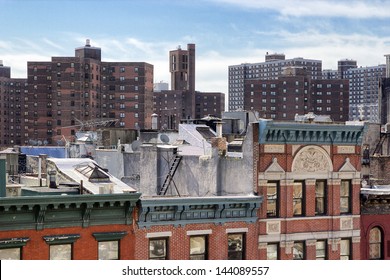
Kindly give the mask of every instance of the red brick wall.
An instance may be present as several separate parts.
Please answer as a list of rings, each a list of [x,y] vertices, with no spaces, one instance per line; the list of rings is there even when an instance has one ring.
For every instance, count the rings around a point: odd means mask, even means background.
[[[390,218],[390,214],[375,215],[361,214],[361,240],[360,245],[361,255],[361,259],[366,260],[369,258],[369,232],[372,228],[376,227],[380,227],[382,230],[382,235],[383,245],[382,243],[383,256],[385,260],[390,260],[390,224],[389,222]]]
[[[135,258],[139,260],[148,259],[149,245],[149,238],[147,238],[147,233],[171,232],[171,236],[168,239],[168,251],[169,259],[176,260],[189,260],[190,244],[190,237],[187,233],[187,231],[200,230],[211,230],[212,234],[208,234],[208,259],[213,260],[220,260],[227,259],[228,254],[227,253],[228,243],[226,229],[243,228],[247,228],[249,232],[244,232],[246,240],[245,258],[251,260],[258,259],[258,250],[257,246],[258,242],[258,228],[257,224],[249,224],[242,222],[235,223],[227,223],[222,225],[208,224],[192,224],[181,227],[177,227],[169,225],[165,226],[154,226],[149,229],[139,229],[135,231],[136,243],[136,250]]]
[[[120,259],[134,259],[134,237],[131,226],[121,225],[107,225],[103,226],[93,226],[86,228],[77,227],[61,228],[38,230],[0,231],[0,239],[20,238],[25,237],[30,239],[22,249],[22,259],[29,260],[49,260],[49,246],[43,238],[44,236],[57,235],[79,234],[80,238],[73,243],[73,259],[78,260],[98,260],[98,241],[94,238],[93,233],[110,232],[118,232],[127,231],[128,234],[126,235],[120,240],[119,245]]]

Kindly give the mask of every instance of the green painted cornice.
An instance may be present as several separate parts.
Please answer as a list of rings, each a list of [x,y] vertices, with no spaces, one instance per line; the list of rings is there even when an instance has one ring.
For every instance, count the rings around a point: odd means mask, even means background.
[[[1,239],[0,242],[0,249],[13,248],[25,246],[30,239],[26,237],[24,238],[19,238],[5,239]]]
[[[27,197],[12,197],[0,198],[0,230],[22,230],[31,229],[40,230],[46,228],[71,227],[87,227],[93,225],[126,224],[132,224],[133,220],[132,214],[141,193],[127,193],[125,194],[80,195],[37,196]]]
[[[93,235],[97,241],[104,241],[119,240],[121,239],[129,233],[123,231],[121,232],[103,232],[93,233]]]
[[[368,127],[366,122],[364,125],[325,124],[313,123],[285,122],[276,122],[272,120],[259,120],[259,144],[311,144],[334,145],[361,145],[364,133],[366,132]]]
[[[144,199],[140,199],[140,210],[138,223],[140,227],[144,227],[148,228],[155,225],[169,225],[180,226],[188,224],[209,223],[222,224],[230,222],[242,221],[252,223],[257,221],[257,213],[263,198],[259,196],[246,196],[244,197],[210,197],[188,198],[166,198]]]
[[[43,238],[46,242],[47,243],[51,245],[65,244],[74,243],[78,238],[79,240],[80,236],[79,234],[70,234],[72,235],[66,234],[68,235],[59,235],[43,236]]]

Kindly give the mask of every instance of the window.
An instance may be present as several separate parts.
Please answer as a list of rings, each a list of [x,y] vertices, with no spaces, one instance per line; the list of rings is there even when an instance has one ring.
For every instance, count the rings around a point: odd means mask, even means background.
[[[190,260],[206,260],[207,258],[207,238],[206,234],[201,236],[191,236],[190,239]]]
[[[11,239],[1,239],[0,242],[0,260],[21,260],[22,254],[22,247],[26,245],[26,244],[29,240],[29,238],[13,238]]]
[[[326,260],[326,248],[327,244],[325,240],[318,240],[320,241],[316,241],[316,260]]]
[[[317,215],[321,215],[325,214],[326,204],[326,181],[316,181],[315,190],[315,214]]]
[[[0,248],[0,260],[21,260],[21,247],[17,247],[15,248]]]
[[[93,235],[98,242],[98,259],[101,260],[116,260],[120,259],[119,251],[119,247],[120,239],[127,235],[127,232],[105,232],[103,233],[93,233]]]
[[[168,252],[167,243],[167,239],[165,238],[161,239],[150,239],[149,242],[149,259],[160,260],[164,260],[168,259],[168,257],[167,250]]]
[[[271,182],[267,184],[267,217],[278,217],[278,184],[275,182]]]
[[[243,260],[244,258],[244,245],[245,247],[244,240],[244,234],[242,233],[231,233],[233,234],[228,234],[228,260]]]
[[[369,259],[372,260],[378,259],[382,259],[382,233],[380,229],[381,228],[375,227],[371,229],[369,233]]]
[[[296,260],[303,260],[305,259],[304,250],[304,243],[301,241],[297,242],[294,242],[293,251],[293,259]]]
[[[279,259],[278,252],[278,244],[267,244],[267,260],[277,260]]]
[[[351,187],[351,181],[349,180],[341,180],[340,193],[340,213],[350,213],[351,211],[350,199]]]
[[[117,240],[113,240],[115,241],[99,241],[98,244],[98,259],[101,260],[118,260],[119,258],[119,241]]]
[[[341,239],[340,244],[340,260],[348,260],[350,259],[351,251],[350,247],[351,243],[351,240],[349,239]]]
[[[81,236],[77,234],[74,235],[64,235],[48,236],[44,236],[43,239],[48,243],[50,247],[49,252],[50,253],[49,258],[51,260],[71,260],[73,256],[73,243]]]
[[[302,216],[303,214],[303,182],[294,182],[293,189],[293,215],[296,216]]]
[[[71,260],[72,258],[72,244],[61,244],[57,245],[50,245],[50,257],[49,255],[50,260]]]

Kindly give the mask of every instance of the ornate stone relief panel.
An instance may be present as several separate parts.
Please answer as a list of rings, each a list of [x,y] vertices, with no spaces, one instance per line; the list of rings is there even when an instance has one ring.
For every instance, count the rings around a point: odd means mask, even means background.
[[[307,146],[298,151],[293,161],[292,168],[292,172],[332,172],[333,168],[331,160],[329,156],[324,149],[317,146]]]

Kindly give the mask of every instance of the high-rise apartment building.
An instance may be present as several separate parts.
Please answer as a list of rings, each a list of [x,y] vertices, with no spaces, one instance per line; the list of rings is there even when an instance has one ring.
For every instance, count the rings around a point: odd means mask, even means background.
[[[17,144],[56,144],[60,140],[73,140],[75,132],[80,129],[94,129],[100,125],[123,128],[150,128],[153,109],[153,65],[143,62],[105,62],[101,60],[101,49],[90,45],[89,39],[86,45],[75,50],[75,57],[52,57],[51,61],[43,62],[28,61],[27,66],[27,72],[28,76],[26,80],[11,79],[7,68],[0,66],[2,94],[2,106],[8,125],[2,128],[2,145]],[[13,140],[10,132],[4,131],[14,129],[12,135],[19,138]],[[15,118],[20,115],[20,121]],[[12,90],[11,87],[19,87]]]
[[[13,145],[19,145],[23,143],[22,139],[26,136],[25,131],[29,121],[25,111],[28,109],[28,99],[27,95],[28,88],[26,79],[11,79],[11,68],[3,65],[3,61],[0,61],[0,146]]]
[[[329,115],[333,121],[344,121],[348,120],[348,81],[339,79],[311,79],[310,75],[307,75],[307,70],[303,67],[288,67],[279,75],[278,79],[249,79],[245,82],[244,93],[244,109],[250,111],[254,111],[259,113],[259,117],[277,120],[294,120],[296,115],[303,115],[311,112],[317,115]]]
[[[373,66],[353,68],[350,69],[345,72],[345,76],[349,81],[350,86],[349,103],[349,119],[352,120],[363,119],[375,123],[380,123],[379,96],[379,86],[381,79],[385,77],[386,69],[386,65],[379,65],[377,66]]]
[[[322,76],[322,60],[317,60],[300,58],[285,59],[285,54],[269,54],[267,53],[265,57],[265,62],[255,63],[245,63],[238,65],[233,65],[228,67],[229,91],[229,111],[244,109],[244,87],[247,80],[274,80],[278,78],[286,67],[304,67],[308,76],[312,79],[320,79]]]
[[[381,79],[385,77],[386,73],[386,65],[371,66],[363,67],[358,67],[357,62],[351,59],[338,60],[338,70],[324,70],[321,77],[328,79],[347,79],[349,82],[349,120],[357,120],[361,119],[376,123],[380,122],[381,117],[379,101],[380,101],[379,94],[379,86]]]

